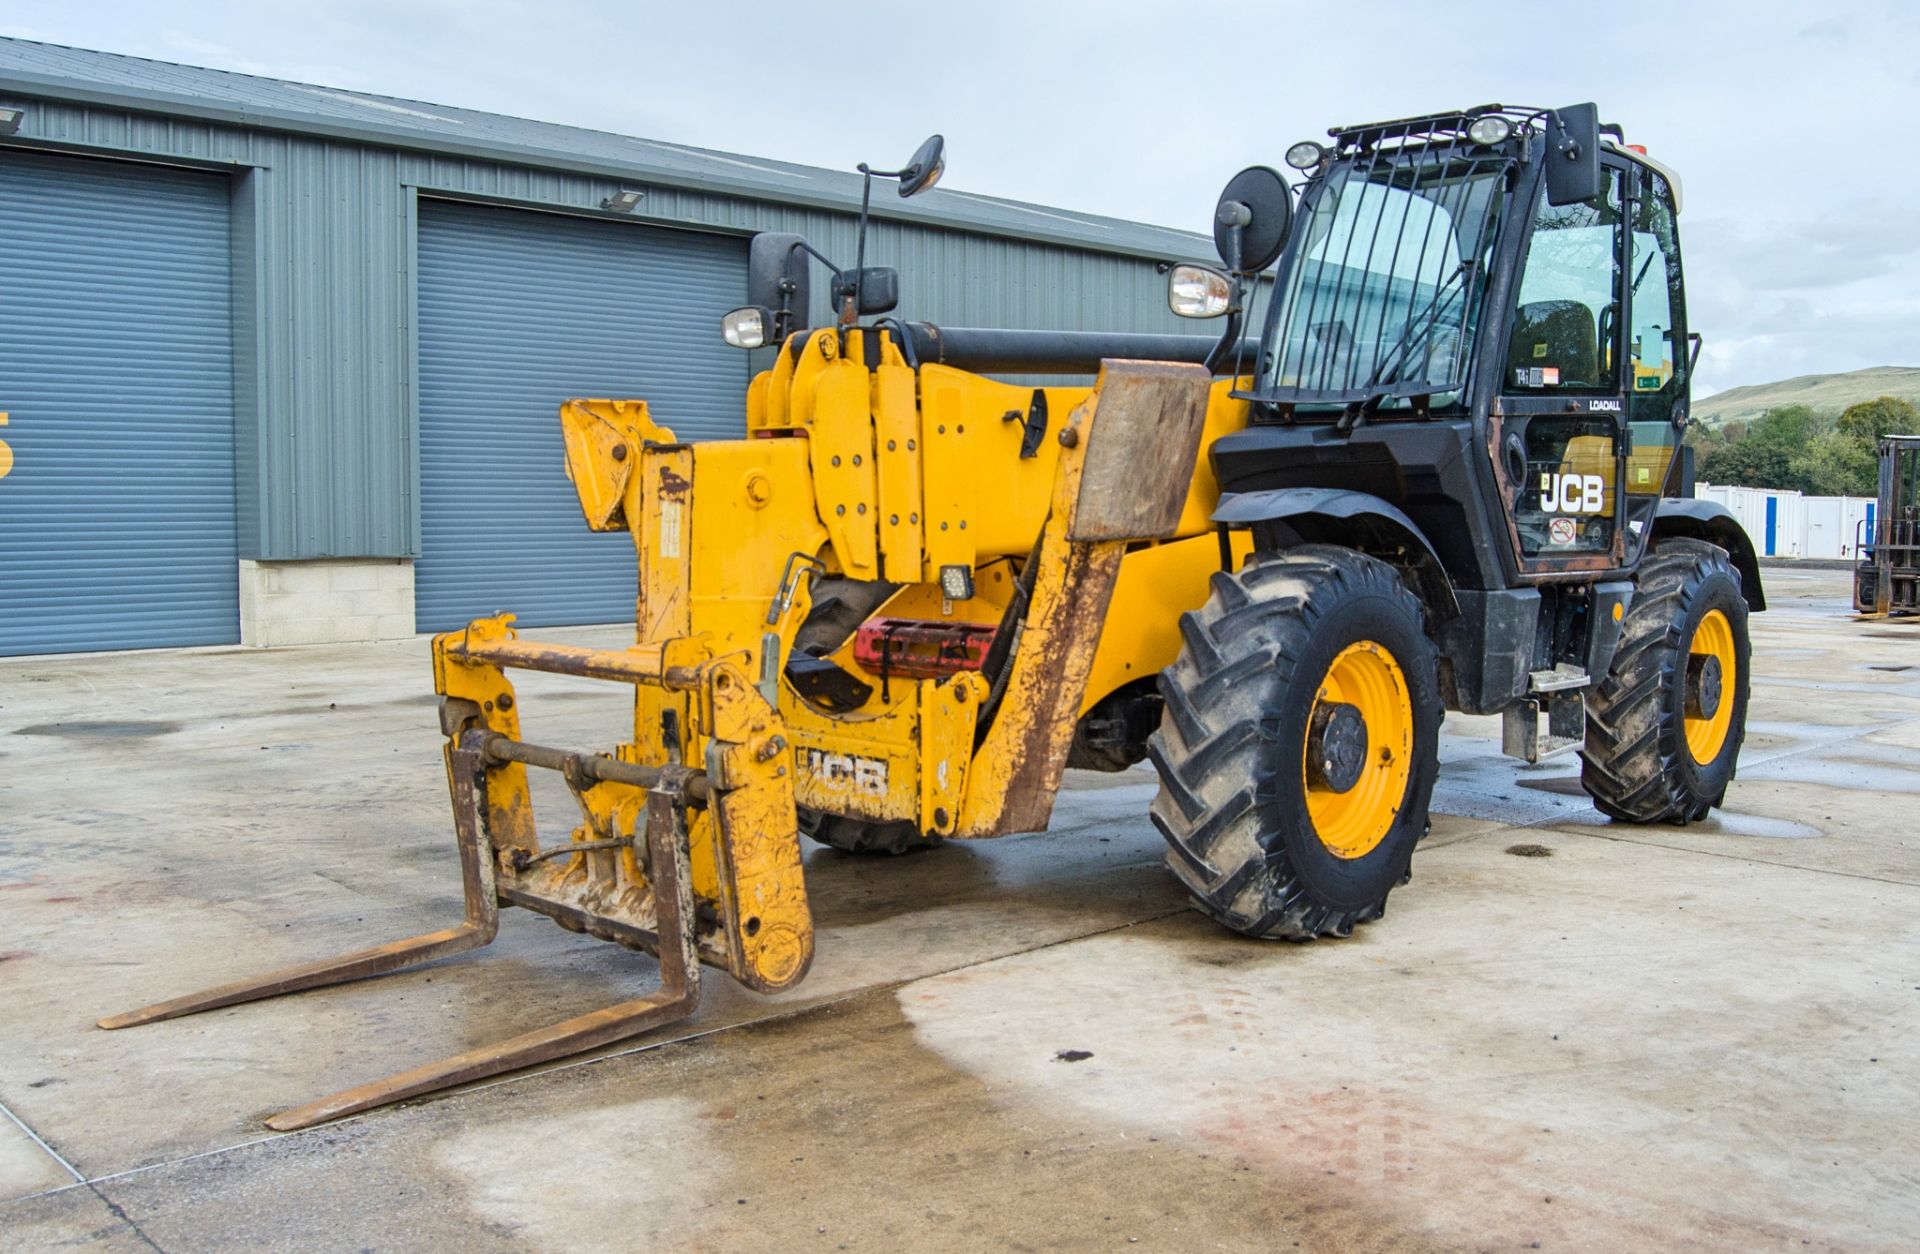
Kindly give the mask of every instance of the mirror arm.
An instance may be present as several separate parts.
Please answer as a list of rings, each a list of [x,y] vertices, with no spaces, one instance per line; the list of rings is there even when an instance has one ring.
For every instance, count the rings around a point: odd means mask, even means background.
[[[1237,275],[1232,277],[1232,300],[1226,320],[1225,329],[1220,339],[1209,353],[1203,365],[1211,373],[1217,373],[1230,354],[1239,349],[1244,318],[1244,313],[1241,303],[1240,281]]]
[[[861,209],[858,221],[856,260],[852,291],[844,296],[839,321],[842,327],[850,326],[857,322],[861,281],[864,270],[864,258],[869,218],[872,180],[876,173],[863,161],[857,168],[863,175],[863,189]]]
[[[1217,217],[1221,225],[1227,228],[1227,239],[1223,259],[1230,274],[1238,276],[1242,269],[1244,232],[1252,217],[1250,208],[1241,201],[1224,201],[1217,210]]]

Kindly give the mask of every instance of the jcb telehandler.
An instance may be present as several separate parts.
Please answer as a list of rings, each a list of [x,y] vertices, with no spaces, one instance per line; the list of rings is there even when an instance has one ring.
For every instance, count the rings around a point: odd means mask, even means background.
[[[847,851],[885,851],[1045,828],[1066,765],[1116,770],[1150,758],[1162,784],[1150,815],[1198,909],[1248,936],[1310,940],[1380,917],[1426,828],[1443,709],[1504,715],[1506,751],[1529,760],[1579,747],[1584,785],[1602,812],[1629,823],[1688,822],[1720,803],[1736,766],[1748,696],[1747,613],[1764,608],[1753,546],[1725,509],[1672,495],[1690,375],[1674,176],[1582,106],[1555,110],[1484,107],[1332,131],[1285,153],[1296,181],[1259,166],[1230,181],[1213,225],[1223,267],[1171,266],[1174,312],[1227,320],[1215,338],[937,328],[893,319],[899,277],[883,267],[833,268],[831,325],[807,325],[813,248],[797,236],[760,235],[751,251],[751,304],[722,320],[730,342],[777,353],[747,391],[747,439],[686,445],[641,400],[569,400],[560,411],[570,474],[591,527],[632,533],[641,573],[635,644],[612,651],[523,640],[504,614],[434,638],[432,648],[468,914],[458,927],[165,1002],[103,1023],[117,1028],[390,971],[491,941],[503,903],[659,957],[660,992],[284,1112],[270,1126],[294,1128],[625,1038],[693,1013],[702,963],[766,993],[794,987],[814,957],[800,834]],[[527,744],[509,672],[521,668],[633,685],[633,738],[602,754]],[[567,839],[543,845],[534,828],[527,767],[560,771],[583,815]],[[943,168],[938,136],[896,172],[902,196],[931,185]],[[1078,373],[1093,386],[1026,386],[1004,377]],[[1271,292],[1256,335],[1247,307]]]

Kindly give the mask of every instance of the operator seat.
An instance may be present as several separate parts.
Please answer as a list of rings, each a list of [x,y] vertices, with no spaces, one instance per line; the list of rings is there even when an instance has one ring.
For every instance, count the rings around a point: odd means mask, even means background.
[[[1513,380],[1515,370],[1546,367],[1559,368],[1559,387],[1589,387],[1600,385],[1596,322],[1591,308],[1574,300],[1546,300],[1523,304],[1517,309],[1509,344],[1508,378]]]

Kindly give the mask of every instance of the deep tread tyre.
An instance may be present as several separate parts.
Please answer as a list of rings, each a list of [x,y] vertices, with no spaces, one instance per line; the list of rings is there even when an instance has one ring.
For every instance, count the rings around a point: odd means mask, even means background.
[[[935,847],[942,843],[942,837],[921,833],[915,823],[907,821],[882,822],[823,813],[802,808],[798,811],[801,831],[815,841],[846,853],[887,856],[904,854]]]
[[[900,586],[892,583],[861,581],[825,576],[814,583],[810,614],[796,633],[795,650],[823,656],[838,649]],[[848,853],[867,855],[897,855],[938,846],[942,838],[923,834],[912,821],[880,822],[819,812],[803,808],[798,811],[801,831],[818,842]]]
[[[1412,849],[1424,832],[1437,766],[1437,739],[1441,716],[1435,647],[1424,631],[1422,605],[1389,565],[1337,545],[1311,545],[1253,557],[1239,572],[1214,574],[1208,603],[1180,619],[1184,651],[1160,677],[1166,712],[1148,747],[1162,783],[1150,815],[1169,846],[1168,864],[1202,911],[1234,930],[1257,937],[1298,940],[1349,935],[1354,925],[1381,917],[1390,890],[1407,880]],[[1314,827],[1303,764],[1310,718],[1335,661],[1366,641],[1388,653],[1405,680],[1400,708],[1408,769],[1383,837],[1359,856],[1337,856]],[[1369,754],[1379,754],[1381,741],[1369,741]]]
[[[1677,538],[1664,541],[1638,567],[1633,601],[1622,623],[1622,636],[1606,677],[1589,693],[1581,781],[1599,811],[1617,820],[1641,824],[1698,821],[1720,804],[1734,775],[1745,728],[1749,686],[1748,610],[1738,573],[1725,550],[1704,541]],[[1701,763],[1688,744],[1686,711],[1688,656],[1703,622],[1717,610],[1730,630],[1735,675],[1723,677],[1721,701],[1731,702],[1731,719],[1717,752]]]

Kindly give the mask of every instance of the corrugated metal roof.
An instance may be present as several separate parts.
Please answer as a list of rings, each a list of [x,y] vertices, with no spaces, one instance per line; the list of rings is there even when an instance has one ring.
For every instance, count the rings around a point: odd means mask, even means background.
[[[599,174],[615,178],[842,210],[857,208],[862,179],[856,174],[434,104],[11,38],[0,38],[0,93],[87,103],[246,126]],[[875,216],[1153,257],[1203,256],[1211,252],[1211,239],[1194,233],[938,188],[910,201],[876,200]]]

